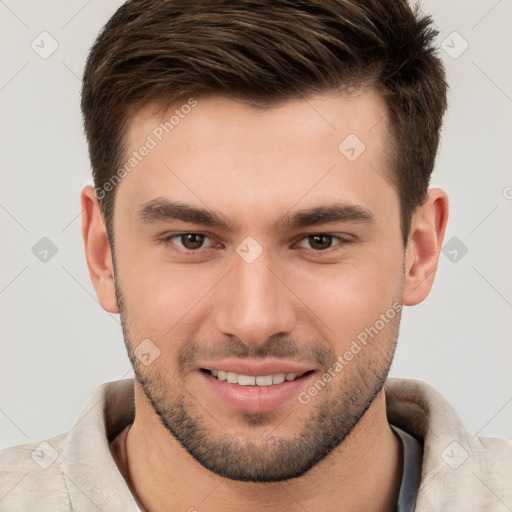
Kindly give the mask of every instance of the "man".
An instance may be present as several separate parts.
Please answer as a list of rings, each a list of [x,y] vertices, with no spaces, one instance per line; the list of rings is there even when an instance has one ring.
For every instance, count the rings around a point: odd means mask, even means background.
[[[87,263],[99,301],[105,310],[119,314],[136,379],[105,384],[92,395],[71,431],[44,442],[7,449],[1,453],[0,510],[238,511],[242,510],[403,511],[503,511],[512,509],[512,448],[502,439],[479,438],[464,428],[452,407],[430,386],[419,381],[387,379],[398,336],[402,308],[423,302],[432,286],[448,217],[448,199],[442,190],[429,188],[446,100],[445,72],[432,46],[435,35],[429,20],[400,1],[318,0],[314,1],[132,0],[120,8],[105,27],[91,51],[84,75],[82,106],[95,184],[82,190],[83,233]]]

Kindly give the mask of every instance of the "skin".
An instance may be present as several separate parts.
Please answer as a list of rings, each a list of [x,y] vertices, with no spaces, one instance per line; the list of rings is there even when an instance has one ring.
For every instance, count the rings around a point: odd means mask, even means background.
[[[414,214],[406,250],[401,241],[399,200],[386,165],[387,116],[384,102],[374,90],[363,89],[352,95],[319,94],[306,100],[291,100],[269,109],[258,109],[221,97],[198,98],[198,104],[117,186],[113,225],[115,240],[115,268],[103,218],[92,187],[82,190],[83,234],[87,261],[93,285],[105,311],[122,314],[124,337],[136,371],[135,394],[136,416],[126,440],[129,484],[148,511],[174,510],[225,511],[257,510],[394,511],[401,479],[401,449],[386,419],[384,380],[394,353],[400,318],[399,313],[315,396],[305,405],[296,396],[268,412],[242,412],[226,404],[207,384],[199,367],[226,357],[252,360],[264,353],[263,360],[294,361],[314,371],[298,391],[307,391],[338,356],[344,354],[362,331],[373,325],[393,304],[414,305],[424,300],[432,286],[448,217],[448,198],[441,189],[430,189],[426,201]],[[214,458],[218,471],[212,471],[193,458],[161,422],[154,405],[162,412],[183,408],[206,433],[203,446],[229,445],[241,457],[240,470],[273,468],[291,449],[273,458],[279,444],[308,437],[312,444],[325,443],[330,430],[346,430],[327,455],[296,477],[265,483],[221,477],[222,459]],[[337,201],[361,206],[373,214],[373,222],[340,221],[297,228],[270,229],[284,214]],[[136,212],[154,198],[164,198],[220,213],[235,225],[233,231],[174,219],[144,222]],[[153,104],[136,113],[127,131],[127,154],[138,149],[163,119]],[[203,246],[192,256],[183,254],[183,239],[176,237],[165,245],[161,240],[172,233],[207,233]],[[367,148],[353,163],[337,149],[348,134],[356,134]],[[143,339],[149,339],[160,350],[159,358],[146,367],[132,353]],[[263,252],[250,264],[235,249],[248,237],[255,238]],[[328,249],[319,250],[310,234],[333,234],[345,237],[346,243],[334,238]],[[139,379],[147,380],[145,394]],[[148,401],[148,389],[157,404]]]

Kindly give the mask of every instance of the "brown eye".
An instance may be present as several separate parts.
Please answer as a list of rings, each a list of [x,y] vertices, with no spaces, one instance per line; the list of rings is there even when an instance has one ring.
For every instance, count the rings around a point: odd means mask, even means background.
[[[342,246],[350,241],[338,235],[321,233],[316,233],[318,234],[305,235],[299,244],[302,247],[318,252],[325,251],[332,248],[338,246]]]
[[[308,237],[309,239],[309,243],[312,249],[321,250],[329,249],[332,243],[332,239],[333,239],[332,235],[312,235]]]
[[[334,239],[333,235],[321,234],[314,234],[316,235],[311,235],[307,237],[310,247],[315,250],[325,250],[330,248]]]
[[[195,250],[200,249],[203,244],[206,237],[202,234],[196,233],[185,233],[180,235],[179,234],[179,239],[183,247],[188,250]]]
[[[213,245],[213,242],[207,234],[190,232],[183,232],[166,235],[162,240],[163,244],[170,247],[177,252],[196,251],[202,249],[206,249]]]

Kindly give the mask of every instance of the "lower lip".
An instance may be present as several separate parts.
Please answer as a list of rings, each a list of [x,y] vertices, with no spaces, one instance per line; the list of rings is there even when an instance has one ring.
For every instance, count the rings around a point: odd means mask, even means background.
[[[268,386],[243,386],[222,381],[214,377],[209,373],[201,371],[200,375],[215,393],[226,403],[233,408],[241,412],[252,413],[266,413],[274,410],[281,406],[291,399],[296,398],[300,392],[309,382],[313,378],[314,373],[304,375],[292,381],[286,381],[280,384],[275,384]]]

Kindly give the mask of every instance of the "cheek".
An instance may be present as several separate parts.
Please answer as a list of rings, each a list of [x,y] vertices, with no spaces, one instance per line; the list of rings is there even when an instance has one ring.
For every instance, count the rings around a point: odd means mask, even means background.
[[[198,315],[201,315],[209,296],[222,274],[217,277],[218,272],[212,267],[207,268],[192,264],[180,266],[156,260],[150,261],[139,258],[135,253],[125,257],[119,267],[119,277],[130,321],[131,331],[140,336],[163,341],[186,331],[199,321]]]
[[[332,345],[348,343],[366,328],[375,324],[378,319],[390,309],[395,301],[400,300],[399,285],[401,276],[400,271],[401,267],[397,264],[397,260],[381,258],[375,258],[374,264],[360,262],[345,265],[333,266],[323,273],[297,276],[293,287],[298,296],[302,298],[309,311],[308,318],[317,318],[319,329],[325,333],[326,339],[335,339]],[[341,347],[335,347],[338,352]]]

